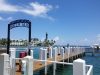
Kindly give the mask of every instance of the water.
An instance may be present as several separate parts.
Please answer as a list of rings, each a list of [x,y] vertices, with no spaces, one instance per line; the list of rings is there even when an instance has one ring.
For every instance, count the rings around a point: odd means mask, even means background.
[[[86,56],[82,58],[82,59],[86,60],[86,64],[91,65],[93,65],[93,75],[100,75],[100,54],[95,54],[95,56],[90,55],[92,54],[87,54]],[[72,68],[74,67],[66,65],[65,66],[61,65],[58,65],[56,73],[56,75],[73,75],[73,69]],[[37,59],[39,58],[39,47],[36,47],[32,50],[34,50],[34,58]],[[53,65],[50,66],[52,67],[49,67],[48,71],[48,75],[53,75]],[[43,72],[44,74],[44,70],[42,71],[41,72],[39,71],[34,73],[34,75],[40,75],[44,75]],[[19,55],[19,52],[17,52],[16,57],[20,56]],[[22,48],[21,51],[25,50],[27,48]],[[40,73],[42,72],[43,73],[42,74]]]
[[[39,58],[39,52],[40,50],[39,49],[41,49],[39,47],[32,48],[33,51],[35,51],[33,52],[33,55],[35,59],[38,59]],[[16,50],[17,52],[16,52],[16,57],[18,58],[19,57],[19,53],[23,51],[27,51],[27,48],[19,48]],[[18,50],[18,51],[17,50]]]
[[[95,54],[95,56],[90,56],[92,55],[88,54],[84,57],[82,58],[87,61],[85,62],[88,64],[94,65],[93,66],[93,75],[100,75],[100,52],[99,54]]]
[[[72,66],[65,65],[65,66],[57,64],[57,68],[56,73],[55,75],[72,75]],[[53,75],[53,65],[52,65],[48,68],[48,72],[47,75]],[[35,72],[34,71],[34,75],[45,75],[44,72],[46,70],[42,69],[41,71]]]

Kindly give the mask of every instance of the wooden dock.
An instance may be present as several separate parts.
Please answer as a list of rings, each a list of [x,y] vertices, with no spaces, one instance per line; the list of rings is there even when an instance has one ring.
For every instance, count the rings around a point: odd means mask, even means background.
[[[75,52],[71,52],[69,56],[66,54],[64,54],[64,59],[63,58],[61,55],[56,56],[56,60],[60,62],[64,60],[65,60],[72,59],[73,60],[81,57],[82,55],[83,57],[84,52],[77,52],[79,53]],[[33,71],[38,71],[44,68],[45,67],[45,63],[44,65],[43,62],[38,61],[34,61],[33,63],[34,67],[33,65]],[[54,58],[50,59],[52,58],[48,58],[47,61],[48,59],[47,63],[46,67],[47,66],[54,64],[52,62],[48,62],[48,61],[52,60],[50,61],[54,61]],[[16,71],[16,75],[22,75],[21,72]],[[19,66],[17,64],[16,68],[19,69]],[[18,61],[20,60],[17,60],[16,63],[20,63]],[[74,57],[75,57],[75,58],[74,59]]]

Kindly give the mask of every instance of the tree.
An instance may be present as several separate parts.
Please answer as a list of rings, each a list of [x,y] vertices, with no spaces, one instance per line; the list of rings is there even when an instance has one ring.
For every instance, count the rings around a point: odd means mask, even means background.
[[[39,39],[37,38],[32,38],[31,41],[39,41]]]
[[[7,45],[7,39],[6,38],[2,38],[0,41],[0,45]]]
[[[55,42],[54,40],[51,40],[50,43],[51,46],[53,46]]]
[[[38,46],[42,46],[42,43],[41,42],[36,45]]]
[[[49,47],[47,46],[53,46],[55,42],[56,41],[50,40],[52,41],[48,40],[46,40],[43,42],[43,46]]]

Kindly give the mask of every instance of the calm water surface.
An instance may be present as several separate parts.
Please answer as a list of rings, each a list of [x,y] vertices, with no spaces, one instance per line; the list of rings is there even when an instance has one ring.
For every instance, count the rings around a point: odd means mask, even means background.
[[[100,75],[100,52],[99,54],[95,54],[95,56],[92,56],[89,54],[82,58],[85,59],[87,64],[89,64],[93,65],[93,75]]]

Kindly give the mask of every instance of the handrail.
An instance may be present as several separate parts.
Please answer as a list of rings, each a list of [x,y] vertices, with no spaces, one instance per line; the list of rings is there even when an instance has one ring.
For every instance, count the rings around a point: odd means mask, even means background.
[[[53,63],[57,64],[68,65],[73,66],[73,63],[62,62],[50,60],[42,60],[36,59],[32,59],[32,61],[38,61],[48,63],[46,62],[51,62],[51,64],[55,64]],[[85,67],[86,71],[86,75],[93,75],[93,66],[91,65],[86,65],[86,69]],[[15,60],[19,60],[18,59],[22,60],[24,58],[15,58]]]
[[[87,75],[93,75],[93,66],[91,65],[87,65],[85,66],[90,68],[88,70],[86,74]]]
[[[60,64],[71,65],[73,65],[73,63],[62,62],[56,61],[44,60],[33,59],[35,60],[33,61],[39,61],[48,62]]]

